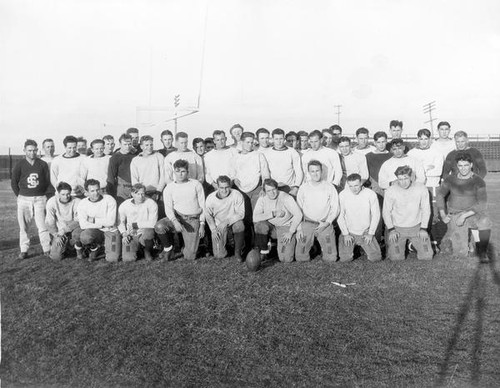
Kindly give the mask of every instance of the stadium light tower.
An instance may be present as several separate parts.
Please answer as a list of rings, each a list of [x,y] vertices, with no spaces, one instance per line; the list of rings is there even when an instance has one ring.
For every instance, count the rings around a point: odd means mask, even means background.
[[[430,123],[431,129],[431,136],[434,137],[433,121],[437,120],[437,118],[433,118],[432,113],[432,111],[436,109],[436,101],[431,101],[433,102],[428,103],[423,106],[423,113],[426,114],[428,113],[429,115],[429,120],[424,122],[425,123]]]
[[[340,116],[341,112],[340,107],[341,109],[342,105],[334,105],[334,107],[336,110],[335,114],[337,115],[337,125],[340,125]]]

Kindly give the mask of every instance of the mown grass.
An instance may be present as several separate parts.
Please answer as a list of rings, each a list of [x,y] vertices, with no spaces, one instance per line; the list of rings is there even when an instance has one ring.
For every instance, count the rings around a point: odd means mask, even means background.
[[[15,248],[3,248],[0,264],[0,285],[2,308],[2,355],[0,374],[4,386],[82,386],[89,387],[142,386],[364,386],[432,386],[438,382],[451,386],[498,386],[500,381],[500,285],[495,283],[491,267],[439,255],[431,262],[418,262],[414,256],[403,262],[370,263],[365,258],[349,263],[327,264],[317,260],[308,263],[276,264],[256,273],[249,273],[244,265],[232,259],[165,262],[161,261],[113,264],[80,262],[73,259],[55,262],[39,257],[17,262]],[[7,241],[17,234],[16,225],[3,230]],[[332,281],[357,284],[346,288],[333,285]],[[449,345],[454,333],[459,333],[456,344]],[[467,298],[472,281],[473,295]]]

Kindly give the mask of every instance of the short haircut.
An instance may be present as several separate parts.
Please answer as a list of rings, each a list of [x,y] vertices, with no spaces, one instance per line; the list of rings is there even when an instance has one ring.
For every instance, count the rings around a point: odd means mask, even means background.
[[[77,142],[83,142],[87,143],[87,141],[84,137],[80,136],[81,137],[77,137]]]
[[[438,129],[442,126],[449,126],[447,127],[451,128],[451,124],[450,126],[449,122],[445,121],[442,121],[438,123],[437,127]]]
[[[140,142],[141,144],[146,141],[154,141],[153,137],[149,135],[143,135],[142,137],[141,135]]]
[[[328,129],[324,129],[320,132],[322,132],[322,134],[328,133],[329,134],[333,137],[333,130],[330,128],[326,128]]]
[[[230,129],[229,131],[232,135],[232,131],[237,128],[240,128],[243,132],[244,130],[244,128],[239,124],[234,124]]]
[[[68,190],[70,193],[72,190],[72,189],[71,185],[66,182],[61,181],[57,186],[56,188],[57,192],[61,192],[63,190]]]
[[[105,144],[104,140],[100,139],[96,139],[92,141],[90,145],[90,146],[92,149],[94,145],[97,144],[103,144],[103,145]]]
[[[380,138],[383,137],[386,139],[388,138],[388,136],[386,132],[382,131],[379,131],[375,133],[373,137],[375,142],[376,141]]]
[[[228,176],[224,175],[222,175],[218,177],[216,181],[217,181],[217,184],[222,183],[228,183],[229,185],[231,184],[231,180]]]
[[[278,188],[278,184],[277,181],[271,178],[266,178],[263,183],[263,187],[268,186],[270,186],[276,189]]]
[[[44,139],[42,143],[42,146],[46,144],[44,143],[50,142],[54,143],[54,140],[50,138],[46,138],[48,139]]]
[[[68,143],[77,143],[78,141],[76,137],[71,135],[67,136],[63,139],[63,145],[66,147]]]
[[[363,127],[359,128],[358,128],[355,133],[356,137],[360,135],[360,134],[364,134],[369,135],[369,130],[367,128]]]
[[[199,143],[203,143],[203,144],[205,143],[204,139],[200,138],[201,137],[197,137],[193,139],[192,144],[193,148]]]
[[[469,138],[468,137],[468,136],[466,132],[464,131],[457,131],[454,136],[455,139],[461,137]]]
[[[323,134],[321,131],[317,130],[313,130],[313,131],[309,133],[308,138],[317,137],[322,140]]]
[[[98,186],[100,189],[100,182],[98,180],[94,179],[89,179],[85,181],[84,186],[85,190],[88,191],[88,187],[91,186]]]
[[[391,120],[389,125],[390,129],[392,127],[399,127],[403,128],[403,122],[398,120]]]
[[[131,191],[133,193],[137,193],[139,190],[144,189],[142,190],[146,191],[146,187],[141,183],[137,183],[132,186]]]
[[[205,137],[204,143],[205,141],[205,145],[210,144],[212,144],[213,146],[214,142],[212,137],[207,137],[206,139]]]
[[[412,168],[406,165],[404,166],[400,166],[396,169],[394,173],[396,176],[407,175],[411,176],[413,171]]]
[[[464,161],[468,162],[472,164],[473,163],[473,159],[469,152],[458,152],[455,158],[455,162],[457,163],[460,161]]]
[[[351,139],[350,138],[346,136],[342,136],[341,138],[340,136],[339,143],[344,142],[348,142],[349,144],[351,143]]]
[[[284,130],[280,128],[277,128],[272,131],[272,137],[274,137],[276,135],[281,135],[285,136],[285,134]]]
[[[114,137],[111,135],[106,135],[101,139],[104,141],[114,141]]]
[[[188,138],[188,134],[184,132],[179,132],[175,135],[175,139],[176,141],[180,139],[181,138],[186,138],[186,139]]]
[[[222,136],[222,134],[225,138],[226,136],[226,135],[224,131],[222,130],[214,130],[212,134],[212,135],[215,139],[215,136]]]
[[[24,144],[24,148],[26,148],[28,146],[33,146],[37,148],[38,146],[36,141],[31,139],[27,139]]]
[[[256,132],[256,137],[258,138],[261,133],[271,134],[270,133],[266,128],[259,128]]]
[[[132,139],[131,135],[127,133],[123,133],[119,138],[119,141],[120,143],[125,140],[132,141]]]
[[[127,134],[137,133],[138,135],[139,131],[137,128],[133,127],[130,127],[132,128],[128,128],[126,131]]]
[[[323,167],[320,161],[316,160],[310,160],[308,163],[307,169],[309,170],[309,167],[312,166],[316,166],[320,167],[321,171],[323,170]]]
[[[169,135],[173,137],[173,133],[169,130],[165,130],[161,132],[160,137],[162,137],[166,135]]]
[[[300,137],[304,137],[304,136],[308,137],[308,133],[305,131],[302,130],[298,132],[297,135],[300,139]],[[319,130],[318,132],[320,132]]]
[[[423,128],[424,129],[420,129],[417,133],[417,137],[425,136],[429,138],[431,137],[431,133],[429,129]]]
[[[255,139],[255,135],[251,132],[243,132],[241,136],[241,140],[245,140],[247,138],[252,138],[253,141]]]
[[[336,124],[333,125],[328,128],[332,131],[332,135],[333,133],[333,131],[336,130],[340,131],[341,135],[342,133],[342,129],[340,125]]]
[[[290,136],[296,136],[294,137],[298,138],[297,133],[293,131],[288,132],[285,136],[285,138],[288,138]]]
[[[404,143],[403,139],[399,138],[398,139],[394,139],[390,142],[390,146],[391,150],[394,146],[403,146],[404,144]]]
[[[348,182],[352,182],[357,180],[361,181],[361,177],[360,174],[356,173],[351,173],[353,174],[348,175],[346,179]]]
[[[173,165],[174,170],[182,168],[184,168],[187,170],[189,170],[189,163],[188,161],[183,159],[178,159],[180,160],[176,160]]]

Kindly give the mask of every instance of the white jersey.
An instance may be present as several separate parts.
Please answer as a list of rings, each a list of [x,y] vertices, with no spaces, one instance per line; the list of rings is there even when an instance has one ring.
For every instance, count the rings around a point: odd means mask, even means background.
[[[379,172],[378,183],[380,187],[385,190],[390,186],[393,181],[397,180],[395,172],[398,167],[404,166],[408,166],[412,169],[413,173],[414,181],[421,183],[425,183],[425,175],[422,163],[418,160],[411,157],[407,155],[402,156],[404,157],[398,158],[392,157],[383,163],[381,167]]]
[[[303,172],[300,160],[300,155],[294,148],[285,147],[280,150],[276,150],[275,148],[271,148],[265,155],[269,167],[271,178],[277,181],[281,185],[295,186],[298,187],[302,183],[303,177]]]
[[[165,186],[165,177],[164,158],[158,151],[146,156],[142,152],[133,158],[130,165],[131,177],[131,181],[132,185],[139,183],[143,184],[146,188],[146,192],[157,191],[161,192]]]
[[[173,164],[178,160],[185,160],[189,163],[188,172],[189,178],[198,180],[200,182],[204,182],[204,172],[203,161],[200,156],[193,151],[189,150],[183,151],[176,150],[168,154],[164,159],[165,177],[166,185],[174,181],[174,173]]]
[[[358,153],[351,152],[348,156],[343,156],[346,170],[346,175],[348,176],[354,173],[358,173],[363,181],[367,180],[369,176],[367,163],[366,156],[362,154]]]
[[[94,179],[99,181],[101,188],[105,188],[107,184],[108,167],[111,155],[104,155],[103,157],[97,158],[93,155],[84,158],[81,165],[81,176],[84,181],[90,179]]]
[[[308,169],[308,163],[312,160],[318,160],[322,165],[322,180],[332,183],[337,186],[340,184],[343,173],[339,153],[332,149],[323,146],[316,151],[311,148],[304,151],[302,155],[302,162],[303,168],[306,173],[306,180],[310,180]]]
[[[428,187],[438,187],[440,183],[440,178],[442,174],[444,161],[443,155],[436,150],[437,149],[429,148],[425,149],[413,148],[408,153],[409,156],[420,161],[423,167],[426,178],[425,185]]]
[[[353,234],[358,235],[362,235],[366,233],[374,235],[381,216],[380,207],[376,193],[370,189],[363,187],[360,192],[356,195],[347,187],[339,194],[340,208],[340,213],[337,221],[343,235]]]
[[[137,224],[138,234],[142,234],[142,230],[148,228],[150,229],[154,227],[158,219],[158,207],[155,201],[147,197],[144,202],[138,205],[132,198],[126,200],[120,205],[118,210],[119,214],[119,224],[118,228],[121,234],[132,229],[135,222]]]
[[[238,149],[231,147],[227,147],[219,150],[218,149],[214,149],[204,155],[205,173],[205,178],[206,182],[210,184],[214,184],[219,176],[225,175],[232,179],[232,168],[231,166],[232,160],[238,153]]]
[[[335,186],[331,183],[323,181],[317,183],[310,181],[301,185],[297,194],[297,203],[301,209],[304,215],[304,218],[316,222],[324,221],[331,224],[337,216],[339,212],[339,207],[338,194]]]
[[[205,198],[202,184],[196,180],[190,179],[186,182],[180,183],[174,181],[166,186],[163,192],[164,203],[165,209],[165,213],[169,220],[177,219],[176,212],[180,213],[181,215],[200,216],[200,221],[205,221],[204,208],[205,210]]]
[[[236,190],[231,190],[230,194],[224,198],[219,198],[216,192],[211,193],[207,198],[205,203],[206,213],[206,218],[209,225],[212,230],[216,227],[224,223],[228,225],[233,225],[235,222],[243,220],[245,214],[244,201],[243,195]]]
[[[258,187],[260,181],[270,177],[269,167],[266,159],[264,155],[256,151],[253,151],[246,153],[241,152],[235,156],[231,162],[231,165],[233,169],[232,178],[239,181],[235,183],[239,189],[245,193],[249,193]]]
[[[117,205],[115,199],[109,195],[104,194],[98,201],[93,202],[86,198],[80,201],[77,211],[78,211],[78,218],[80,226],[82,230],[89,229],[99,229],[102,231],[116,231],[116,223]]]
[[[81,167],[84,159],[80,154],[76,154],[74,157],[68,158],[63,154],[54,158],[51,164],[50,171],[51,184],[55,189],[60,182],[65,182],[71,185],[72,189],[72,195],[77,195],[83,191],[84,180],[81,176]]]

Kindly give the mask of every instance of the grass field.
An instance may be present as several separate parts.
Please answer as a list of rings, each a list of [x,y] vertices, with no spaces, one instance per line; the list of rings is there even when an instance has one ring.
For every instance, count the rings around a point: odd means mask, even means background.
[[[24,261],[17,261],[17,223],[15,219],[15,202],[6,182],[0,182],[1,208],[0,274],[2,341],[0,373],[3,386],[63,387],[224,386],[255,386],[424,387],[436,385],[459,387],[500,385],[500,283],[498,264],[478,265],[474,259],[464,260],[438,254],[432,262],[419,262],[413,255],[403,262],[370,263],[363,257],[351,263],[326,264],[316,259],[310,263],[274,264],[256,273],[247,272],[246,267],[232,259],[217,260],[209,258],[190,262],[182,260],[109,264],[103,262],[89,263],[69,259],[59,262],[36,256]],[[491,174],[487,179],[491,215],[494,221],[493,247],[498,246],[500,211],[500,174]],[[345,288],[337,287],[332,282],[357,283]]]

